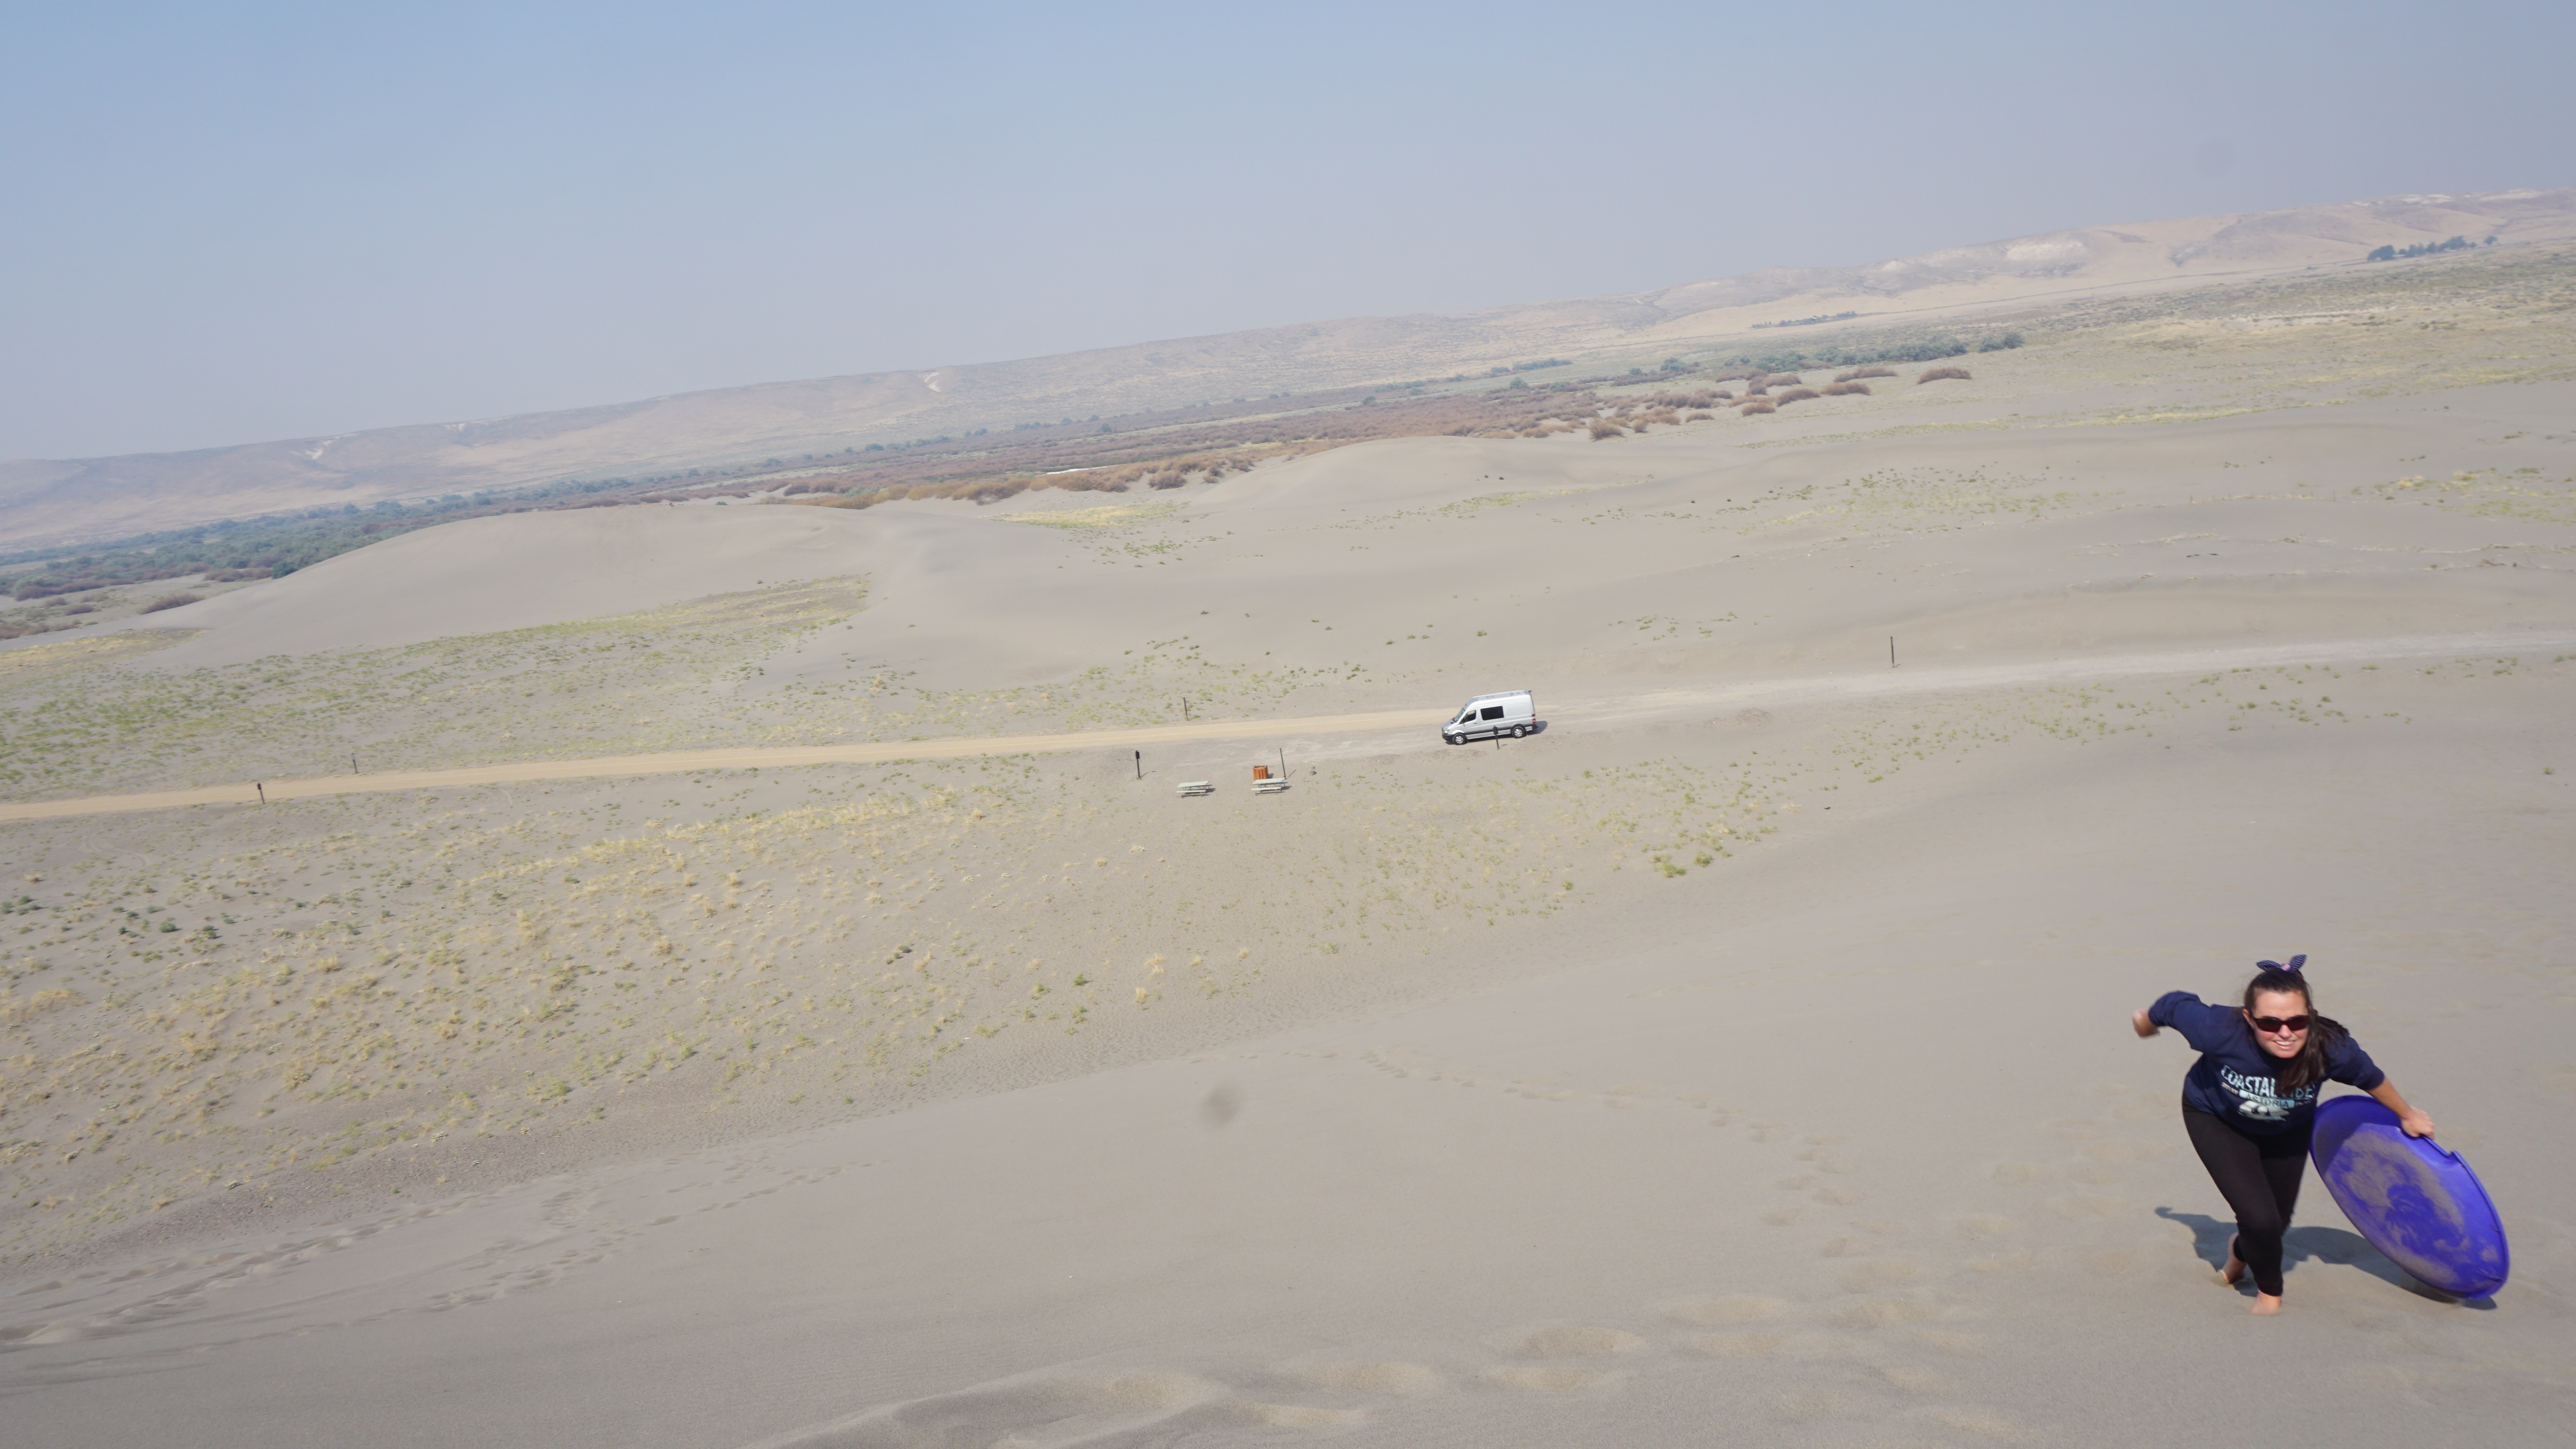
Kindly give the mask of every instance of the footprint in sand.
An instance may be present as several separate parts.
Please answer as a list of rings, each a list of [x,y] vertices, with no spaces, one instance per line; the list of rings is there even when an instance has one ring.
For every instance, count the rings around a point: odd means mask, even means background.
[[[1849,1329],[1871,1330],[1909,1323],[1926,1321],[1938,1315],[1939,1309],[1928,1301],[1902,1298],[1870,1298],[1844,1304],[1836,1308],[1830,1317],[1837,1326]]]
[[[1918,1329],[1913,1332],[1913,1337],[1926,1346],[1944,1353],[1963,1356],[1984,1354],[1992,1350],[1994,1341],[1990,1335],[1958,1330]]]
[[[1311,1406],[1238,1401],[1232,1401],[1218,1406],[1220,1414],[1240,1422],[1258,1424],[1270,1427],[1315,1429],[1345,1427],[1366,1421],[1366,1414],[1358,1410],[1338,1410]]]
[[[1287,1375],[1316,1386],[1345,1392],[1416,1397],[1437,1391],[1444,1384],[1439,1374],[1425,1366],[1403,1361],[1366,1361],[1301,1366],[1287,1370]]]
[[[1988,1411],[1972,1409],[1943,1408],[1923,1411],[1923,1417],[1957,1431],[1992,1440],[2014,1440],[2024,1437],[2024,1431],[2018,1422],[2006,1416]]]
[[[1645,1340],[1637,1335],[1613,1328],[1585,1326],[1552,1326],[1511,1335],[1495,1345],[1516,1358],[1549,1359],[1600,1357],[1632,1353],[1645,1347]]]
[[[1776,1353],[1789,1340],[1789,1335],[1778,1331],[1756,1330],[1703,1334],[1688,1339],[1684,1346],[1692,1352],[1707,1357],[1725,1358],[1763,1356]]]
[[[2066,1218],[2078,1220],[2100,1220],[2126,1217],[2135,1213],[2132,1205],[2122,1199],[2106,1196],[2068,1196],[2049,1199],[2046,1204],[2051,1210]]]
[[[2175,1148],[2171,1143],[2124,1140],[2114,1139],[2087,1144],[2083,1155],[2098,1162],[2116,1164],[2157,1159],[2171,1155]]]
[[[1970,1241],[1984,1241],[2010,1236],[2021,1231],[2020,1224],[2009,1218],[1990,1214],[1979,1214],[1960,1219],[1955,1225],[1955,1230],[1959,1236]]]
[[[1772,1399],[1772,1409],[1782,1418],[1798,1422],[1871,1416],[1879,1412],[1882,1400],[1840,1388],[1814,1387],[1781,1394]]]
[[[1489,1369],[1482,1376],[1485,1381],[1500,1387],[1526,1392],[1559,1394],[1606,1390],[1622,1384],[1629,1375],[1624,1371],[1571,1366],[1516,1366]]]
[[[1182,1427],[1174,1422],[1196,1410],[1218,1409],[1212,1417],[1241,1423],[1240,1405],[1227,1404],[1224,1386],[1186,1374],[1144,1372],[1105,1377],[1072,1376],[1045,1371],[872,1409],[762,1441],[752,1449],[942,1449],[951,1445],[1028,1445],[1077,1442]]]
[[[1670,1321],[1701,1326],[1715,1326],[1756,1322],[1776,1317],[1790,1307],[1785,1300],[1755,1295],[1725,1295],[1677,1300],[1657,1305],[1654,1311]]]
[[[1878,1291],[1915,1282],[1923,1276],[1923,1269],[1917,1264],[1901,1259],[1879,1259],[1859,1265],[1841,1275],[1840,1282],[1845,1291],[1858,1292]]]
[[[1242,1395],[1214,1380],[1192,1374],[1148,1371],[1106,1376],[1044,1371],[873,1409],[762,1441],[751,1449],[940,1449],[969,1444],[1018,1449],[1077,1443],[1195,1441],[1247,1426],[1330,1431],[1366,1422],[1367,1409],[1274,1402]],[[1309,1366],[1284,1376],[1347,1392],[1417,1394],[1439,1388],[1439,1376],[1417,1364],[1387,1362]]]
[[[1604,1359],[1635,1353],[1646,1347],[1646,1341],[1637,1335],[1613,1328],[1586,1326],[1553,1326],[1507,1335],[1494,1346],[1520,1359]],[[1631,1377],[1626,1369],[1560,1363],[1498,1365],[1480,1376],[1490,1384],[1519,1391],[1557,1394],[1607,1390]]]

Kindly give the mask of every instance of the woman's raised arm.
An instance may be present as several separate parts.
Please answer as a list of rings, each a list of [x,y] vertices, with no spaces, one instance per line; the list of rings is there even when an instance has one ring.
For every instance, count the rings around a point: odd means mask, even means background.
[[[2434,1136],[2435,1126],[2429,1116],[2407,1103],[2394,1087],[2390,1080],[2383,1078],[2379,1085],[2369,1090],[2368,1095],[2397,1114],[2401,1128],[2410,1137],[2428,1138]]]

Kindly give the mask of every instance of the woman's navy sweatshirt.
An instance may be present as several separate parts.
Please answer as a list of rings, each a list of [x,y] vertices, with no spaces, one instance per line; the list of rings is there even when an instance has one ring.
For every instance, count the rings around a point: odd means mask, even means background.
[[[2241,1131],[2259,1136],[2308,1129],[2318,1093],[2315,1083],[2283,1092],[2274,1075],[2281,1063],[2265,1051],[2239,1009],[2209,1005],[2191,993],[2176,991],[2159,998],[2147,1012],[2151,1024],[2176,1029],[2202,1054],[2186,1075],[2183,1097],[2185,1106],[2215,1115]],[[2385,1081],[2385,1074],[2357,1044],[2347,1037],[2328,1055],[2327,1077],[2369,1092]]]

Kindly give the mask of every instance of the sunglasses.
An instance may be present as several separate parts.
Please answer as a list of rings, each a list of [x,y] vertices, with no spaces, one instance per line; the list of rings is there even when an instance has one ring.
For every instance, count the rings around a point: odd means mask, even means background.
[[[2303,1014],[2286,1018],[2267,1016],[2250,1016],[2249,1020],[2259,1031],[2269,1034],[2305,1032],[2312,1022],[2311,1016]]]

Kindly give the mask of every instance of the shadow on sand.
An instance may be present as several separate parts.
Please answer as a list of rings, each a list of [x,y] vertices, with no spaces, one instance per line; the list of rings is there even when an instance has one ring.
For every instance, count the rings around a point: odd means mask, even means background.
[[[2422,1282],[2348,1229],[2320,1226],[2293,1226],[2284,1236],[2284,1275],[2306,1261],[2357,1268],[2417,1296],[2440,1303],[2487,1311],[2496,1307],[2492,1298],[2461,1299]],[[2194,1252],[2216,1271],[2223,1268],[2235,1224],[2203,1214],[2158,1207],[2156,1215],[2192,1230]],[[2236,1285],[2241,1295],[2254,1294],[2250,1278]]]

